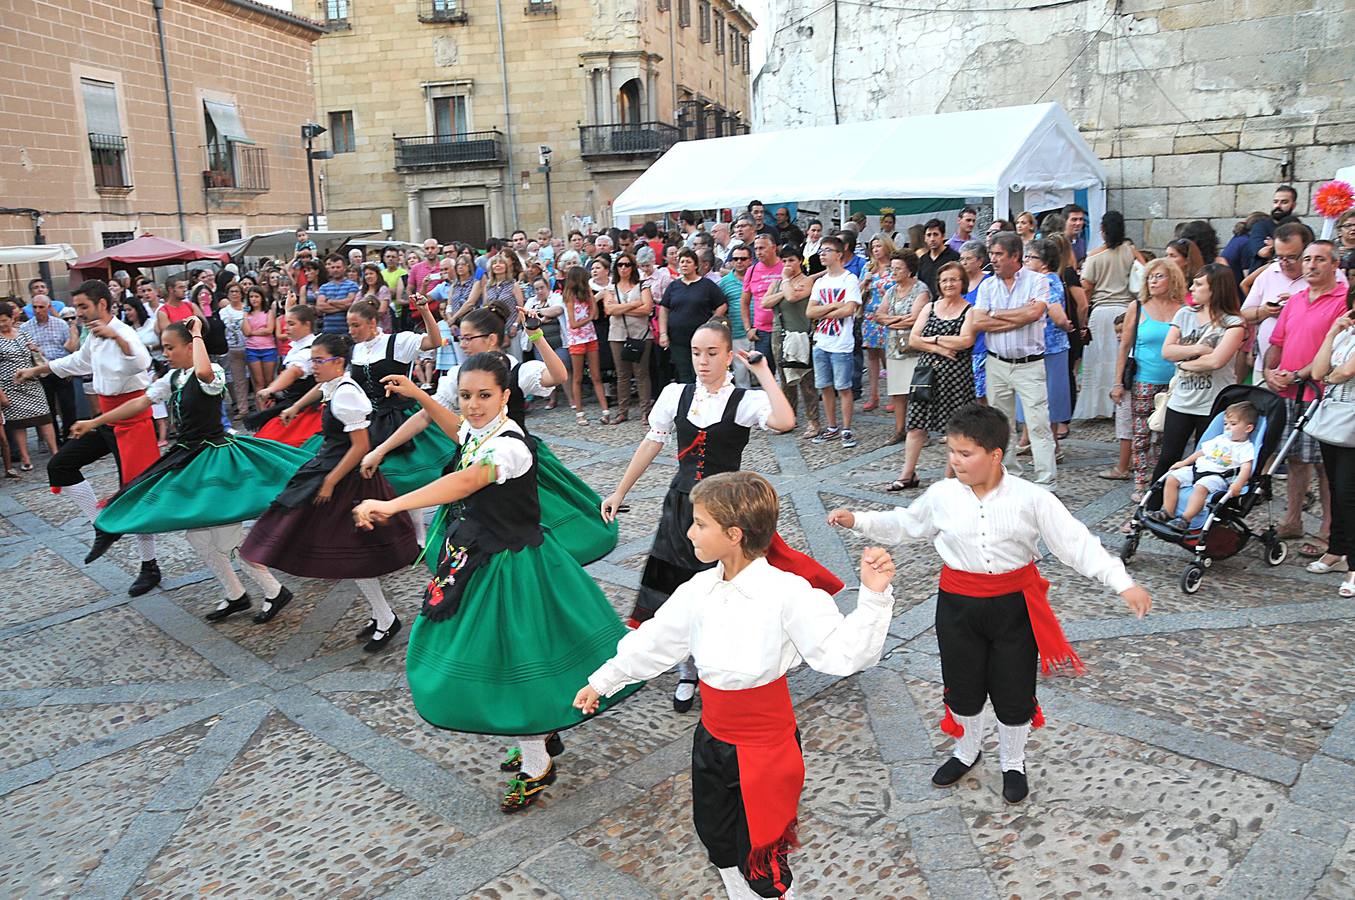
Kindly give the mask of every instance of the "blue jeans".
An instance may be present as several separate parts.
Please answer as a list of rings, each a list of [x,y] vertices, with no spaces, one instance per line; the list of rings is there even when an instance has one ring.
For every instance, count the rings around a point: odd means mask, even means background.
[[[770,330],[758,332],[759,336],[757,340],[754,344],[754,349],[762,354],[766,359],[773,374],[776,372],[776,360],[774,359],[772,347],[772,334]]]
[[[849,391],[853,389],[852,373],[853,365],[852,352],[829,352],[815,346],[812,351],[812,358],[814,367],[815,383],[821,387],[832,387],[838,391]]]

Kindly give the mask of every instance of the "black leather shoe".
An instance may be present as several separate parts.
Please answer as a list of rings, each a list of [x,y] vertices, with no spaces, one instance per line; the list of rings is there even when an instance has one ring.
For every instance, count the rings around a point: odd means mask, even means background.
[[[134,597],[143,595],[159,585],[163,576],[156,560],[141,563],[140,573],[137,578],[128,589],[128,594]]]
[[[983,757],[981,751],[972,764],[967,765],[957,758],[952,756],[941,766],[937,769],[932,778],[932,783],[938,787],[949,787],[955,784],[975,767]]]
[[[228,602],[225,606],[219,607],[205,614],[204,618],[210,622],[220,621],[236,613],[248,610],[252,604],[249,596],[247,593],[234,600]]]
[[[84,560],[84,564],[88,565],[98,559],[120,539],[121,535],[108,533],[96,528],[94,540],[89,551]]]
[[[293,598],[292,592],[283,585],[279,594],[274,598],[265,600],[260,611],[253,616],[253,622],[257,624],[263,624],[274,618]]]
[[[675,693],[672,701],[674,710],[680,713],[686,713],[693,707],[696,695],[695,690],[691,698],[684,700],[678,699]],[[698,683],[696,679],[679,679],[678,685],[686,684],[697,685]]]
[[[402,628],[402,624],[397,615],[391,625],[384,633],[378,630],[374,630],[371,638],[363,645],[363,650],[369,653],[377,652],[384,648],[390,641]]]
[[[1003,773],[1003,787],[1002,794],[1005,801],[1009,804],[1018,804],[1025,800],[1029,793],[1028,779],[1024,772],[1006,769]]]
[[[376,631],[377,621],[372,617],[356,635],[356,640],[364,641],[370,637]]]

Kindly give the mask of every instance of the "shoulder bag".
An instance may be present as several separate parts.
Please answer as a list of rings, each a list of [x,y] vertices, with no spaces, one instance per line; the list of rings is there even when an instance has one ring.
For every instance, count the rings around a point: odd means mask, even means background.
[[[1125,360],[1122,376],[1121,383],[1125,390],[1131,393],[1137,370],[1137,365],[1135,355],[1138,328],[1143,312],[1143,307],[1140,301],[1136,301],[1134,305],[1136,316],[1131,334],[1129,354]]]
[[[1301,426],[1301,431],[1322,443],[1344,448],[1355,448],[1355,401],[1344,398],[1346,393],[1329,387],[1316,405],[1307,422]]]

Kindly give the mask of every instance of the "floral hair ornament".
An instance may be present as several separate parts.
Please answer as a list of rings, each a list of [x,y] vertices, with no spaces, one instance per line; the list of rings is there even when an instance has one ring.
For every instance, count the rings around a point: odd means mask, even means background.
[[[1328,221],[1325,231],[1329,233],[1333,221],[1355,206],[1355,192],[1348,182],[1334,180],[1325,184],[1315,193],[1313,201],[1314,208]]]

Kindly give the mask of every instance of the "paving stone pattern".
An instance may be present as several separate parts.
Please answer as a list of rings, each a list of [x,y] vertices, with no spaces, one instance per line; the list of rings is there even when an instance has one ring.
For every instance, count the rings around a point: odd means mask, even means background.
[[[285,579],[298,599],[268,627],[241,617],[212,627],[201,620],[219,592],[180,534],[160,538],[166,585],[135,601],[124,594],[138,563],[132,540],[84,567],[89,527],[44,486],[39,468],[0,493],[0,892],[8,897],[219,897],[716,898],[724,895],[690,824],[689,737],[698,715],[672,712],[670,672],[616,710],[567,733],[559,780],[536,807],[511,819],[498,812],[502,739],[437,731],[414,713],[403,674],[403,646],[369,657],[353,640],[367,613],[352,584]],[[992,726],[980,767],[951,792],[928,784],[949,743],[939,731],[940,677],[932,620],[938,560],[923,544],[898,550],[895,619],[881,666],[844,680],[801,669],[791,676],[808,769],[795,871],[799,898],[1285,897],[1355,898],[1354,602],[1337,598],[1338,577],[1307,574],[1297,556],[1272,569],[1254,547],[1211,568],[1199,593],[1188,597],[1176,584],[1187,559],[1179,549],[1145,539],[1130,569],[1155,595],[1154,615],[1136,621],[1117,598],[1050,559],[1043,561],[1067,632],[1091,670],[1084,678],[1041,680],[1047,727],[1033,734],[1027,756],[1033,794],[1021,807],[1004,805]],[[883,510],[917,495],[885,493],[902,460],[889,416],[859,414],[857,450],[756,434],[744,459],[775,483],[783,499],[781,534],[854,584],[862,540],[825,526],[825,513],[836,505]],[[1057,493],[1114,550],[1130,504],[1128,484],[1096,479],[1115,451],[1108,423],[1092,423],[1068,440]],[[616,552],[590,569],[620,615],[629,611],[674,461],[665,454],[631,493]],[[610,492],[644,430],[641,422],[577,428],[566,410],[533,413],[533,428],[602,494]],[[425,575],[409,570],[382,580],[405,621],[416,615]],[[918,469],[925,482],[943,476],[944,453],[929,445]],[[107,463],[93,473],[100,492],[114,487]]]

